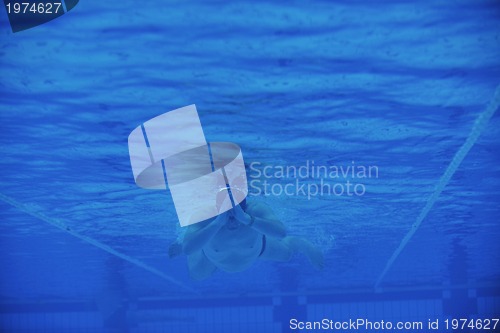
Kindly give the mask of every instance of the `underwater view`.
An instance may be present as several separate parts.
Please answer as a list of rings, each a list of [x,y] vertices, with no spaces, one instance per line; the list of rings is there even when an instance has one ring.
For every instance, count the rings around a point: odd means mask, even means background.
[[[500,332],[500,111],[500,4],[497,0],[355,1],[72,1],[71,10],[48,22],[16,33],[8,0],[0,16],[0,332],[177,332],[301,332],[312,331],[365,332]],[[153,163],[154,149],[165,148],[155,143],[147,124],[151,119],[188,106],[213,154],[217,142],[226,142],[240,148],[242,187],[230,189],[226,202],[213,197],[219,207],[227,203],[229,211],[182,226],[178,197],[165,159],[157,164],[163,188],[144,189],[135,173],[131,139],[135,128]],[[188,129],[167,122],[158,129],[158,136],[188,137]],[[203,245],[195,238],[192,252],[187,243],[216,224],[220,224]],[[184,201],[194,207],[203,190],[193,185]],[[212,162],[210,171],[223,170]]]

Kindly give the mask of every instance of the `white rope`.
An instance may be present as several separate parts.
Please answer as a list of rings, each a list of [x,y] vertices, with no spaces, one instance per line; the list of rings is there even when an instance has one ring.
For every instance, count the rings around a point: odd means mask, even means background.
[[[464,143],[456,153],[451,162],[437,184],[432,194],[427,200],[426,204],[420,213],[409,231],[405,236],[386,264],[384,269],[376,281],[375,288],[377,289],[397,258],[406,246],[418,229],[423,221],[454,174],[487,125],[490,119],[497,110],[500,104],[500,86],[498,86],[492,99],[484,112],[482,112],[476,120],[469,135]]]
[[[94,239],[76,232],[71,229],[57,219],[52,219],[41,213],[34,211],[17,201],[1,193],[0,194],[0,200],[1,200],[10,205],[25,213],[60,229],[85,242],[103,250],[111,254],[145,270],[188,291],[196,293],[195,290],[166,274],[154,268],[139,260],[122,253]]]

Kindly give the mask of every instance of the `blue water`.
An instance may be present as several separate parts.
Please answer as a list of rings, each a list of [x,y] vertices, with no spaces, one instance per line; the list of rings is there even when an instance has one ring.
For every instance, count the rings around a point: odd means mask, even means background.
[[[486,109],[500,80],[500,7],[497,1],[386,1],[378,4],[363,1],[281,2],[141,2],[125,0],[120,2],[84,1],[63,17],[38,27],[12,35],[4,11],[0,16],[0,174],[0,299],[4,303],[86,300],[104,303],[110,298],[142,299],[150,297],[184,299],[208,297],[297,294],[373,293],[375,284],[388,261],[417,218],[458,149],[464,144],[478,116]],[[241,146],[247,167],[253,162],[271,166],[301,166],[312,160],[317,165],[377,165],[379,177],[363,180],[367,192],[361,196],[252,195],[247,199],[267,203],[287,227],[289,233],[309,239],[325,253],[325,268],[318,272],[300,255],[285,263],[258,262],[243,274],[218,272],[206,281],[193,281],[189,276],[185,257],[167,258],[168,247],[179,235],[178,222],[169,192],[143,190],[135,185],[128,156],[127,137],[136,126],[160,114],[190,104],[196,104],[207,140],[234,142]],[[432,290],[452,286],[498,291],[500,272],[500,205],[500,113],[495,114],[409,243],[395,261],[380,285],[381,290]],[[273,178],[272,183],[285,184],[291,180]],[[104,251],[100,246],[117,251],[118,255]]]

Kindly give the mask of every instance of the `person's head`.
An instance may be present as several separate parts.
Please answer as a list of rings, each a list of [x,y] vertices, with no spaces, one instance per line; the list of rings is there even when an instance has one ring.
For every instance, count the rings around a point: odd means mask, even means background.
[[[240,188],[234,187],[229,188],[227,187],[222,187],[224,188],[220,188],[217,194],[216,199],[217,210],[219,210],[223,204],[225,199],[226,200],[230,200],[232,206],[232,200],[226,196],[230,196],[233,198],[235,197],[233,196],[236,191],[239,191],[240,193],[244,193]],[[246,203],[246,197],[242,202],[238,203],[245,212],[247,207]]]

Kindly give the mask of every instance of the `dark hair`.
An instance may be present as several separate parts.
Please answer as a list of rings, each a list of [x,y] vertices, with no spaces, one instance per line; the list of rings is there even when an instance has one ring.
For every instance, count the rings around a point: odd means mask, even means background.
[[[246,211],[247,206],[246,199],[246,198],[242,201],[241,201],[239,205],[241,206],[244,211]]]

